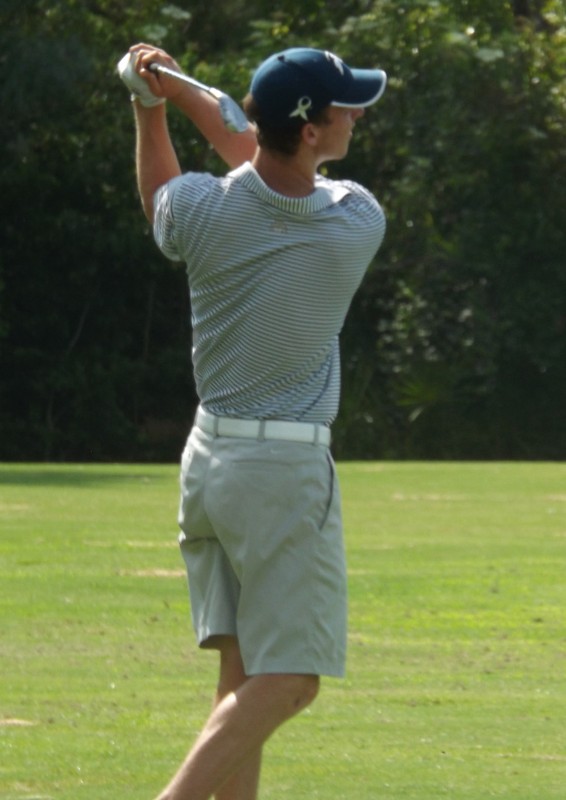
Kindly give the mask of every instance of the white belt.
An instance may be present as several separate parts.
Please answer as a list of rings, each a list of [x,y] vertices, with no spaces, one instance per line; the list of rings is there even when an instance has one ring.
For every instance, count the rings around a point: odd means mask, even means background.
[[[329,446],[331,439],[330,428],[322,424],[305,423],[275,420],[249,420],[217,416],[199,407],[195,419],[195,425],[203,431],[212,435],[222,437],[247,438],[260,440],[284,440]]]

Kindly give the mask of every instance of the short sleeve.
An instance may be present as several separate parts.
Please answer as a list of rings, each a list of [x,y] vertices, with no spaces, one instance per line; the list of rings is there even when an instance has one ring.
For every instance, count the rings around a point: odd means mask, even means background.
[[[189,172],[175,178],[160,187],[154,194],[154,213],[153,232],[156,243],[166,257],[175,261],[186,261],[190,252],[193,248],[195,237],[201,235],[207,219],[206,213],[207,203],[214,202],[214,194],[219,181],[208,173]]]

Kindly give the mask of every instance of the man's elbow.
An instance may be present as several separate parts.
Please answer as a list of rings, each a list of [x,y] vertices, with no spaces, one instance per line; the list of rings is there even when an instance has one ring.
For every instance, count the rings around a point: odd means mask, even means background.
[[[160,179],[151,181],[140,179],[138,182],[139,195],[144,213],[151,225],[153,222],[155,210],[155,197],[157,192],[169,179],[164,180],[160,178]]]

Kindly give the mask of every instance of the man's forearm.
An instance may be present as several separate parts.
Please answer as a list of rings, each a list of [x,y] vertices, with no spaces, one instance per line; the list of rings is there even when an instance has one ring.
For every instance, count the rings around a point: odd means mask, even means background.
[[[214,98],[198,89],[184,86],[182,91],[172,98],[171,102],[184,114],[188,117],[227,165],[231,168],[236,168],[246,161],[251,160],[255,152],[257,145],[255,128],[250,124],[247,130],[242,133],[233,133],[227,129],[220,113],[218,103]]]
[[[136,166],[138,187],[145,215],[152,224],[153,220],[153,197],[156,190],[168,181],[182,173],[169,133],[166,118],[165,105],[160,105],[149,108],[142,107],[137,100],[133,102],[136,122]]]
[[[251,125],[242,133],[231,132],[225,125],[216,99],[198,88],[181,82],[171,73],[156,72],[151,68],[152,64],[160,64],[175,72],[180,71],[179,65],[164,51],[145,44],[133,45],[129,52],[136,72],[135,78],[144,80],[150,98],[165,98],[187,116],[230,168],[234,168],[253,158],[257,145],[255,128]],[[156,189],[182,172],[168,130],[164,103],[153,105],[134,100],[136,123],[136,161],[138,185],[144,211],[149,221],[153,223],[153,197]],[[134,85],[131,91],[137,91]]]

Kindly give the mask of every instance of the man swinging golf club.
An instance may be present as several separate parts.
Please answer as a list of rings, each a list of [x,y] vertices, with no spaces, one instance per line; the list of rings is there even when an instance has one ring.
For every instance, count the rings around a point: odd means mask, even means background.
[[[330,52],[298,47],[271,56],[255,71],[244,107],[251,124],[241,134],[228,127],[214,96],[151,66],[180,71],[171,57],[158,48],[140,43],[130,49],[131,73],[126,82],[133,91],[137,139],[136,157],[139,194],[159,247],[169,259],[186,263],[192,311],[194,371],[200,405],[181,460],[180,544],[188,574],[193,623],[200,646],[220,651],[220,674],[213,710],[198,739],[158,800],[254,800],[257,796],[262,746],[273,732],[315,699],[321,675],[343,676],[346,650],[346,576],[338,484],[330,451],[330,427],[338,410],[340,373],[338,337],[352,298],[382,240],[385,228],[384,215],[374,196],[353,181],[332,181],[319,175],[320,164],[345,157],[356,123],[383,92],[387,76],[379,69],[352,69]],[[164,98],[183,110],[232,170],[224,177],[181,171],[167,127]]]

